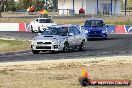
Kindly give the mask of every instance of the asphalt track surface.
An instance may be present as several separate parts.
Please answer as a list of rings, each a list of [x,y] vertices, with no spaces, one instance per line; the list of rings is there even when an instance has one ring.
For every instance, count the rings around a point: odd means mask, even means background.
[[[86,50],[84,51],[75,51],[75,50],[68,53],[59,52],[55,53],[51,53],[47,52],[38,54],[36,55],[32,54],[31,50],[24,51],[20,52],[12,53],[0,54],[0,62],[7,62],[22,61],[26,61],[43,60],[49,60],[66,59],[70,59],[86,57],[93,57],[108,56],[125,55],[131,55],[132,53],[132,35],[122,34],[109,34],[107,40],[96,39],[88,40],[86,44]],[[4,37],[11,38],[19,39],[30,40],[37,35],[37,33],[23,32],[0,32],[0,37]]]

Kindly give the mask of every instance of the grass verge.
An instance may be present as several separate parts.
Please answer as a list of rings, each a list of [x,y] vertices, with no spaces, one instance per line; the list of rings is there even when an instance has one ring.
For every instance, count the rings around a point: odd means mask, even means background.
[[[125,17],[127,18],[123,17],[117,17],[116,19],[112,17],[113,18],[103,17],[98,17],[101,18],[105,21],[106,24],[123,25],[132,25],[132,20],[131,22],[132,18],[131,17],[129,18]],[[54,19],[56,18],[52,19],[58,24],[84,24],[85,20],[87,19],[87,17],[81,18],[79,17],[75,19],[76,18],[61,18],[61,17],[58,19]],[[33,20],[35,19],[33,18],[0,18],[0,23],[21,23],[21,22],[25,23],[29,23]]]
[[[128,79],[132,80],[132,67],[131,69],[132,63],[132,59],[131,61],[132,56],[113,56],[111,57],[101,57],[85,58],[70,60],[59,60],[51,61],[53,60],[45,61],[37,61],[23,62],[1,63],[0,66],[0,87],[3,88],[27,88],[82,88],[80,85],[78,79],[80,75],[81,77],[81,67],[84,67],[88,72],[90,76],[90,79]],[[90,86],[90,88],[131,88],[132,86],[132,84],[130,87],[126,86],[102,86]]]
[[[15,52],[26,50],[30,48],[30,42],[29,41],[25,41],[13,40],[4,40],[0,39],[0,53],[4,53]]]

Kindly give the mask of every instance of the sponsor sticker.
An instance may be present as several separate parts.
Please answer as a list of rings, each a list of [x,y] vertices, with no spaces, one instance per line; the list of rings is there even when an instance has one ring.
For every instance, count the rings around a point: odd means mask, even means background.
[[[89,76],[88,72],[83,69],[85,68],[82,68],[82,75],[83,76],[79,77],[79,81],[82,87],[83,86],[130,86],[131,85],[131,81],[126,79],[121,80],[123,79],[111,79],[113,80],[108,79],[104,80],[99,79],[93,80],[95,79],[90,79]]]

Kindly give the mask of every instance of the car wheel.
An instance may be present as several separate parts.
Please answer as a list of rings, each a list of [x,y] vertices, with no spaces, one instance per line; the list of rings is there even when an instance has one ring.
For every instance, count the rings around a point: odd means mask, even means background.
[[[33,54],[39,54],[40,51],[36,50],[32,50]]]
[[[106,40],[107,39],[107,35],[103,35],[103,39]]]
[[[32,24],[31,27],[31,32],[34,33]]]
[[[65,53],[69,52],[69,44],[67,44],[69,43],[65,44],[63,50]]]
[[[82,41],[79,47],[80,52],[81,51],[85,51],[85,41]]]
[[[38,32],[41,33],[42,33],[42,30],[41,32],[40,27],[38,27]]]

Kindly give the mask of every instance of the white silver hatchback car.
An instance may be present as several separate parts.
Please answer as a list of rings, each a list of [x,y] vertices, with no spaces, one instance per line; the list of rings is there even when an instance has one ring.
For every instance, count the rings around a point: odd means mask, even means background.
[[[86,36],[80,29],[78,25],[57,25],[59,26],[55,26],[49,27],[43,31],[44,32],[34,38],[33,39],[31,45],[32,52],[35,54],[37,54],[41,51],[60,51],[69,52],[69,50],[74,49],[81,50],[81,51],[85,50],[85,46],[86,40],[87,42]]]
[[[47,18],[36,18],[35,20],[31,21],[30,26],[31,33],[32,32],[39,32],[43,31],[43,29],[53,25],[58,25],[53,21],[51,20],[53,19]]]

